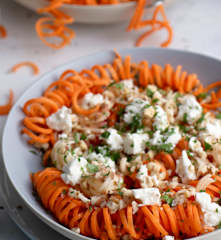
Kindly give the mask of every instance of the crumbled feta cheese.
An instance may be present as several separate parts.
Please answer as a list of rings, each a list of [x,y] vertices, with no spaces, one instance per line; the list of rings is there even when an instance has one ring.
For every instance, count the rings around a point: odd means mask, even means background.
[[[175,239],[174,236],[167,235],[163,237],[163,240],[174,240]]]
[[[74,227],[76,228],[73,228],[70,230],[76,233],[80,234],[80,228],[78,227]]]
[[[84,96],[82,100],[82,104],[83,108],[88,109],[92,108],[99,104],[102,104],[104,102],[104,98],[103,97],[101,94],[94,94],[90,92],[88,93]]]
[[[64,172],[61,176],[63,180],[66,184],[70,184],[74,186],[75,185],[79,183],[81,178],[82,174],[84,174],[85,171],[86,173],[86,166],[88,162],[87,161],[84,157],[78,157],[75,155],[74,154],[72,161],[71,161],[63,167],[63,172]]]
[[[93,152],[89,154],[87,158],[92,162],[94,161],[102,164],[106,167],[111,169],[112,172],[115,172],[116,171],[116,167],[115,162],[108,157],[103,156],[101,153],[98,153],[98,154],[94,152]]]
[[[177,118],[182,121],[186,119],[189,124],[192,124],[198,120],[201,116],[202,112],[202,108],[200,104],[197,101],[195,97],[196,96],[190,95],[185,95],[185,96],[181,98],[180,103],[181,101],[181,106],[180,104],[178,114]]]
[[[182,152],[182,156],[177,160],[176,161],[176,172],[182,180],[183,183],[187,183],[190,180],[195,180],[196,178],[195,168],[188,157],[187,153],[184,149]]]
[[[78,147],[73,150],[75,151],[69,150],[71,146],[72,141],[66,141],[63,139],[56,141],[51,153],[51,158],[54,165],[60,170],[62,170],[64,165],[68,164],[69,162],[73,160],[73,155],[81,155],[82,153],[81,149]]]
[[[128,154],[139,154],[143,152],[146,146],[145,142],[148,140],[148,135],[144,134],[132,133],[134,134],[127,133],[125,137],[124,138],[124,144],[123,142],[124,148],[124,152]]]
[[[165,111],[159,106],[156,106],[156,112],[153,125],[156,129],[161,130],[165,130],[168,126],[169,125],[167,115]]]
[[[211,201],[211,199],[210,195],[204,192],[200,192],[196,193],[196,201],[200,204],[202,212],[204,213],[204,221],[207,226],[209,226],[213,227],[218,225],[221,221],[221,208],[218,204]]]
[[[135,199],[139,200],[145,205],[160,205],[161,203],[161,195],[158,188],[141,188],[137,189],[132,189],[133,194]]]
[[[201,144],[199,140],[198,141],[196,137],[191,137],[189,141],[189,146],[191,151],[197,152],[201,153],[199,152],[204,152],[204,151]]]
[[[102,204],[100,203],[105,202],[105,195],[98,195],[96,196],[92,196],[91,199],[91,204],[93,205]]]
[[[82,194],[81,192],[76,190],[72,188],[70,188],[69,191],[69,193],[68,193],[70,197],[77,199],[79,199],[83,202],[85,203],[89,203],[90,201],[90,199],[89,199]]]
[[[150,143],[151,145],[160,147],[160,145],[165,144],[163,145],[167,144],[169,147],[170,148],[168,149],[172,151],[178,142],[179,142],[182,137],[180,133],[178,128],[176,127],[170,127],[167,129],[169,130],[164,133],[163,133],[159,130],[155,131],[153,135],[152,139],[150,139]]]
[[[205,115],[205,121],[201,124],[201,128],[205,129],[199,132],[201,133],[199,135],[202,141],[206,141],[211,144],[213,144],[218,140],[221,138],[221,121],[218,119],[216,119],[210,115]]]
[[[137,178],[140,182],[141,187],[143,188],[147,188],[155,186],[158,186],[159,182],[159,181],[156,175],[150,176],[148,176],[148,170],[147,165],[141,165],[139,170],[137,174]]]
[[[151,106],[145,109],[143,114],[144,116],[144,118],[148,119],[152,119],[154,116],[156,111],[153,106]]]
[[[174,199],[172,203],[172,206],[181,205],[187,200],[185,199],[187,199],[192,196],[195,196],[195,189],[194,187],[190,187],[187,189],[182,189],[176,192],[175,197],[174,195]]]
[[[131,206],[132,204],[132,210],[134,215],[139,209],[138,204],[136,201],[132,201]]]
[[[125,122],[129,124],[130,123],[133,121],[134,116],[137,116],[142,117],[143,113],[144,110],[146,106],[149,106],[149,102],[145,100],[137,98],[135,99],[134,100],[134,101],[126,106],[125,111],[124,117],[123,117]]]
[[[47,125],[52,129],[56,130],[57,131],[63,131],[70,132],[72,129],[72,122],[71,109],[68,108],[64,106],[55,113],[49,116],[46,120]]]
[[[221,143],[216,143],[215,144],[214,143],[212,147],[212,151],[210,151],[210,153],[213,157],[215,161],[217,164],[218,165],[220,165],[221,163]]]
[[[167,144],[171,144],[172,146],[172,150],[180,140],[182,137],[179,131],[178,127],[170,127],[167,134],[166,133],[167,137],[167,138],[165,142]],[[169,137],[168,135],[169,133]]]
[[[147,167],[146,165],[141,165],[139,170],[137,174],[137,179],[138,179],[142,181],[143,181],[144,178],[148,176],[148,172]]]
[[[213,121],[212,122],[208,122],[206,125],[206,131],[208,134],[209,135],[210,135],[216,138],[216,139],[220,139],[221,137],[221,121],[217,119],[213,119]]]
[[[106,141],[107,143],[110,147],[110,149],[115,151],[116,150],[121,150],[123,145],[123,140],[120,134],[119,135],[116,129],[108,129],[108,131],[110,134],[108,137]]]
[[[122,81],[119,83],[123,83],[124,87],[130,89],[131,91],[134,87],[133,79],[127,79]]]

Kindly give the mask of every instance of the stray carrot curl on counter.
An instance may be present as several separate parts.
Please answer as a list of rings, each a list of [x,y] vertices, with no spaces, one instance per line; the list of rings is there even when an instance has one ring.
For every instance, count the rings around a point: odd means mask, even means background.
[[[22,67],[26,67],[26,66],[31,68],[33,69],[33,73],[34,75],[38,75],[39,73],[39,69],[38,67],[35,63],[28,61],[24,62],[22,62],[17,64],[12,67],[11,72],[17,72],[17,70],[18,70]]]
[[[9,96],[8,103],[4,105],[0,105],[0,115],[7,115],[11,109],[11,108],[13,104],[14,95],[12,90],[10,90]]]

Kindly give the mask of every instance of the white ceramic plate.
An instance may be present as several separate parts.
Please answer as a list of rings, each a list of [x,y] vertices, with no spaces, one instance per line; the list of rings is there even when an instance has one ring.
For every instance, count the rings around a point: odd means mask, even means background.
[[[93,23],[100,24],[113,23],[128,20],[131,18],[135,10],[135,7],[136,3],[134,2],[131,2],[127,3],[112,5],[88,6],[76,5],[71,5],[67,4],[63,5],[60,9],[67,13],[70,16],[74,17],[75,21],[80,23],[95,24]],[[48,1],[44,0],[14,0],[18,3],[30,9],[35,11],[40,8],[46,5]],[[152,11],[148,9],[147,13],[152,15]],[[154,0],[147,0],[147,2],[151,2]],[[150,5],[149,3],[148,6]]]
[[[9,115],[5,127],[3,135],[3,143],[2,147],[4,164],[9,177],[13,185],[24,201],[27,205],[40,219],[59,232],[71,239],[90,239],[88,238],[74,233],[55,221],[53,217],[47,212],[42,207],[32,194],[32,186],[29,177],[29,173],[42,169],[39,157],[30,153],[31,147],[26,144],[20,133],[21,127],[21,122],[24,117],[21,108],[26,101],[35,97],[39,97],[49,84],[58,78],[61,73],[66,69],[73,68],[78,71],[84,68],[89,68],[96,64],[103,64],[112,62],[114,55],[113,51],[106,51],[81,58],[68,63],[44,75],[28,89],[16,103]],[[178,50],[146,48],[134,48],[132,49],[127,49],[119,50],[119,52],[122,56],[131,55],[133,63],[146,59],[151,63],[156,63],[162,65],[169,63],[175,67],[180,63],[186,71],[198,74],[199,78],[204,84],[220,80],[221,72],[221,61],[201,55]],[[203,239],[218,240],[221,236],[221,230],[193,239]]]

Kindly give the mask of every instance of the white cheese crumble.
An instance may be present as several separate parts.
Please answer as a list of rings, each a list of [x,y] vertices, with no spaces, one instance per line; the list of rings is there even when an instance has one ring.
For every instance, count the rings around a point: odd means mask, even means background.
[[[201,106],[196,99],[195,96],[191,95],[185,95],[185,96],[181,98],[180,103],[181,101],[181,105],[179,107],[178,114],[177,118],[182,121],[186,119],[189,124],[192,124],[198,120],[201,116],[202,112],[202,108]]]
[[[176,161],[176,172],[182,180],[183,183],[187,183],[190,180],[195,180],[196,178],[195,168],[194,166],[188,157],[187,152],[184,150],[183,149],[181,157],[177,160]]]
[[[153,125],[156,129],[163,130],[165,130],[168,126],[169,124],[166,112],[159,106],[156,106],[156,112]]]
[[[142,117],[143,113],[144,110],[146,106],[149,106],[149,102],[145,100],[137,98],[132,102],[126,106],[125,111],[124,117],[123,117],[125,122],[129,124],[130,123],[132,122],[134,117],[137,116]]]
[[[69,196],[76,199],[80,199],[81,201],[85,203],[89,203],[90,201],[90,199],[89,199],[82,194],[81,192],[76,190],[72,188],[70,188],[68,194]]]
[[[102,164],[106,167],[111,169],[112,172],[115,172],[116,171],[116,167],[115,162],[108,157],[103,156],[101,153],[98,153],[98,154],[94,152],[93,152],[89,154],[87,158],[92,162],[94,162],[92,161],[97,162]]]
[[[84,96],[82,100],[82,104],[83,108],[88,109],[92,108],[99,104],[102,104],[104,102],[104,98],[103,97],[101,94],[94,94],[90,92],[88,93]]]
[[[161,195],[158,188],[140,188],[138,189],[132,189],[133,194],[135,199],[139,200],[141,201],[143,205],[160,205],[161,203]]]
[[[214,144],[212,143],[217,141],[216,140],[221,138],[221,121],[212,117],[209,116],[209,115],[205,117],[205,121],[201,124],[201,128],[202,127],[206,129],[200,132],[200,137],[202,140],[203,141],[205,140],[211,144]]]
[[[211,199],[210,195],[204,192],[200,192],[196,193],[196,200],[200,205],[201,209],[204,214],[204,221],[207,226],[212,226],[210,227],[217,226],[221,221],[221,208],[218,204],[211,201]]]
[[[122,81],[119,83],[123,83],[124,87],[125,87],[131,90],[135,87],[133,81],[133,79],[127,79]]]
[[[155,131],[153,135],[152,139],[150,139],[150,141],[151,145],[155,146],[159,146],[163,144],[167,144],[170,145],[170,150],[172,151],[176,145],[180,140],[182,137],[179,131],[178,127],[169,127],[167,132],[163,133],[159,130]]]
[[[121,150],[123,145],[123,140],[120,134],[119,135],[116,129],[108,129],[108,131],[110,134],[108,137],[106,141],[107,143],[110,147],[110,149],[115,151],[116,150]]]
[[[71,160],[68,164],[64,165],[63,170],[63,172],[65,173],[61,174],[61,176],[63,180],[66,184],[70,184],[74,186],[75,185],[79,183],[82,175],[86,170],[86,166],[88,162],[87,161],[84,157],[78,157],[75,155],[74,154],[72,161]]]
[[[175,239],[174,236],[167,235],[163,237],[163,240],[174,240]]]
[[[68,108],[64,106],[63,107],[53,114],[49,116],[46,120],[47,125],[52,129],[56,130],[57,131],[63,131],[70,132],[72,129],[72,117],[71,113],[72,113],[71,109]]]
[[[132,133],[127,133],[125,137],[124,138],[124,142],[123,144],[124,148],[124,152],[128,154],[138,154],[143,153],[146,146],[146,142],[148,139],[148,135],[144,134],[135,133],[131,134]]]
[[[72,228],[71,231],[76,232],[74,233],[80,234],[80,228],[76,227],[74,228]]]

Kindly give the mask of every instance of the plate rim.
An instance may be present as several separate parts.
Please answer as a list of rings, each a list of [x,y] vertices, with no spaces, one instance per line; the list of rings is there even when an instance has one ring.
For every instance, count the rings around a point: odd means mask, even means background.
[[[65,68],[66,65],[74,64],[84,59],[89,58],[93,56],[95,60],[97,56],[107,53],[106,54],[116,55],[112,49],[108,49],[106,50],[96,51],[96,52],[86,55],[78,57],[72,60],[70,60],[62,64],[43,74],[36,79],[34,83],[31,83],[18,99],[12,108],[8,116],[7,120],[3,129],[1,148],[2,148],[2,158],[6,173],[11,183],[15,190],[21,198],[26,206],[37,216],[44,222],[54,229],[67,237],[71,237],[65,234],[65,232],[73,234],[75,237],[86,240],[90,240],[94,239],[83,235],[76,233],[65,227],[61,224],[55,220],[43,215],[42,213],[35,209],[35,208],[25,197],[22,193],[18,191],[15,183],[10,175],[10,171],[8,170],[6,162],[7,162],[6,158],[5,147],[6,143],[5,139],[7,134],[8,124],[10,117],[15,110],[19,105],[23,98],[30,89],[35,87],[36,84],[37,86],[42,79],[48,77],[61,69]],[[145,51],[152,50],[159,52],[172,52],[180,54],[186,54],[200,57],[201,58],[208,59],[213,61],[217,61],[221,66],[221,59],[211,56],[207,54],[194,52],[192,51],[188,51],[180,49],[169,49],[153,47],[146,47],[136,48],[115,48],[119,53],[130,52],[136,51],[136,49],[140,49],[140,51],[145,50]],[[193,238],[189,238],[192,240],[202,240],[206,237],[209,237],[217,234],[221,234],[221,229]]]

